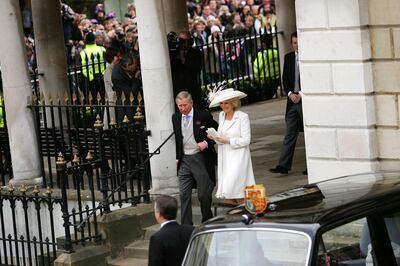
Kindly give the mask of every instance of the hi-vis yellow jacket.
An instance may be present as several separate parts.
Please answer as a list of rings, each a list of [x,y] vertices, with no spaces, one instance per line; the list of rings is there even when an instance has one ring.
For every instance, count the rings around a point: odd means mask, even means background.
[[[259,81],[263,82],[265,76],[265,79],[269,79],[270,76],[272,80],[273,79],[278,79],[280,78],[279,73],[279,68],[278,53],[277,49],[265,49],[258,52],[253,64],[253,70],[254,78]]]
[[[0,128],[4,128],[4,121],[3,106],[3,100],[1,94],[0,97]]]
[[[105,64],[103,59],[103,55],[106,49],[105,48],[101,46],[97,46],[96,44],[86,44],[85,48],[80,52],[81,61],[82,67],[82,74],[91,81],[94,79],[94,75],[99,73],[104,74],[105,68]]]

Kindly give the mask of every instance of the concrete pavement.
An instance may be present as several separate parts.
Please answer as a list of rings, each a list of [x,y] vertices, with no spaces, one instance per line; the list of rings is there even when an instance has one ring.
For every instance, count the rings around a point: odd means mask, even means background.
[[[302,174],[306,167],[304,139],[304,134],[300,133],[295,151],[292,169],[287,175],[276,174],[269,172],[269,168],[275,167],[278,162],[286,127],[285,122],[286,96],[281,98],[260,102],[241,107],[241,110],[249,114],[251,122],[252,138],[250,147],[251,151],[254,172],[256,179],[256,183],[262,183],[266,187],[267,195],[271,195],[276,193],[308,183],[307,176]],[[213,114],[217,121],[218,112]]]

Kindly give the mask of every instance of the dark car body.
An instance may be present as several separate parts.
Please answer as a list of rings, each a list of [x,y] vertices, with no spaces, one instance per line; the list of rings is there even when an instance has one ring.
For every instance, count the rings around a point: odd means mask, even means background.
[[[400,173],[386,173],[382,172],[343,177],[308,185],[281,193],[270,197],[267,210],[258,215],[250,215],[243,206],[229,210],[227,214],[215,217],[198,227],[193,234],[184,261],[182,265],[198,266],[213,265],[223,266],[228,265],[316,265],[320,266],[347,265],[399,265],[396,260],[400,258]]]

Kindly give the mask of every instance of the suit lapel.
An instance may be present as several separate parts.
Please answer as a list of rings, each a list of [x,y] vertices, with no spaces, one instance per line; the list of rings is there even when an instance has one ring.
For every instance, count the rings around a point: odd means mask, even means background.
[[[198,136],[200,128],[201,121],[199,120],[201,120],[198,113],[196,109],[193,109],[193,117],[192,121],[193,125],[194,137]]]
[[[182,114],[180,113],[178,113],[176,122],[178,131],[180,136],[181,134],[182,136]]]

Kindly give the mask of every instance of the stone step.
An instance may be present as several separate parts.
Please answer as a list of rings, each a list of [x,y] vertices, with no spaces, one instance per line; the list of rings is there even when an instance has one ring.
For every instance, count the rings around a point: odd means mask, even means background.
[[[195,226],[201,224],[202,217],[200,209],[200,207],[197,207],[193,206],[192,209],[192,220]],[[181,223],[181,217],[180,210],[178,210],[177,219],[176,219],[178,223]]]
[[[145,227],[144,240],[150,240],[150,237],[154,234],[159,231],[160,227],[160,225],[159,224],[155,224],[151,226],[150,226],[146,228]]]
[[[149,240],[139,240],[130,244],[124,248],[124,257],[127,258],[131,258],[146,259],[148,258]]]
[[[147,226],[143,230],[143,240],[137,240],[124,247],[121,256],[113,260],[110,260],[109,265],[147,265],[149,242],[151,236],[160,230],[160,224],[154,224],[154,213],[151,213],[152,219],[146,219],[147,221],[141,225]],[[193,221],[195,225],[200,225],[202,217],[200,207],[197,200],[193,199],[192,212],[193,217]],[[231,206],[226,206],[218,203],[213,205],[212,210],[214,213],[216,206],[217,215],[220,215],[231,209]],[[180,208],[178,208],[178,214],[177,221],[180,222]]]
[[[110,266],[146,266],[148,265],[148,261],[147,259],[131,258],[119,258],[115,259],[110,259],[107,261],[107,265]]]

